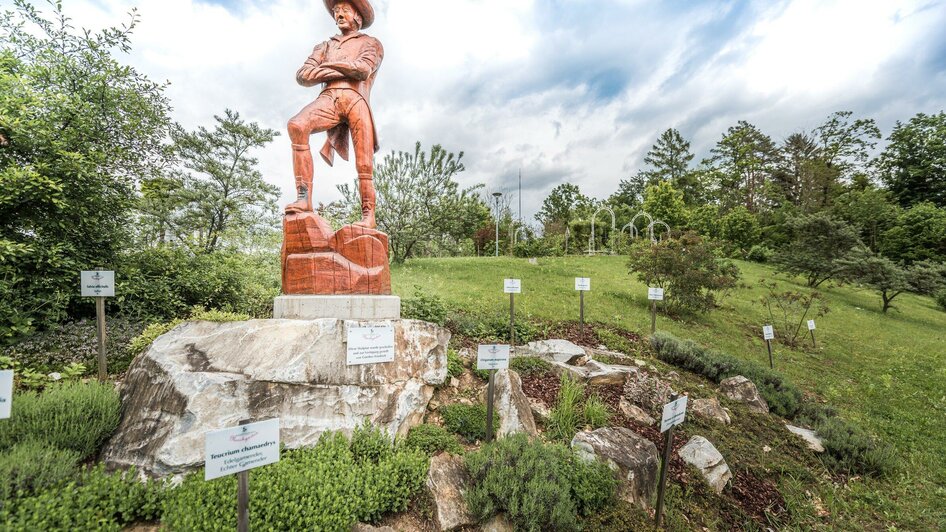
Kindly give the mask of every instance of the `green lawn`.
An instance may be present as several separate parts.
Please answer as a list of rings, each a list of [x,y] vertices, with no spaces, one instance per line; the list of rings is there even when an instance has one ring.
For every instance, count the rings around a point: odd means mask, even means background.
[[[897,472],[887,479],[851,479],[843,485],[826,481],[817,486],[819,501],[829,513],[830,528],[863,529],[946,530],[946,315],[931,299],[905,294],[895,301],[896,308],[883,315],[879,295],[853,287],[823,285],[819,290],[826,295],[831,312],[818,320],[818,350],[807,347],[795,351],[775,343],[775,366],[797,384],[840,410],[845,418],[863,426],[896,448],[902,462]],[[516,296],[517,316],[549,320],[578,320],[578,295],[574,290],[574,277],[592,277],[592,291],[586,295],[586,319],[647,332],[650,320],[646,286],[627,273],[624,257],[596,257],[542,258],[534,265],[523,259],[499,258],[425,259],[412,261],[393,268],[394,292],[408,298],[417,286],[455,306],[481,312],[501,312],[508,307],[508,296],[502,293],[504,277],[522,278],[523,294]],[[658,328],[764,365],[769,363],[761,333],[765,313],[758,300],[764,291],[757,285],[760,278],[775,279],[785,288],[806,289],[800,279],[787,279],[763,265],[739,262],[745,286],[731,293],[718,310],[680,322],[658,316]]]

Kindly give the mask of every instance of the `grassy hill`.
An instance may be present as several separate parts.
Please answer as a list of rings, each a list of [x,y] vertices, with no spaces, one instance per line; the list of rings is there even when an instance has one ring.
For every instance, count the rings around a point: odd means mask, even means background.
[[[824,286],[819,289],[826,297],[831,312],[818,320],[818,347],[789,348],[774,343],[776,369],[817,399],[837,408],[846,420],[855,422],[896,448],[900,462],[895,472],[886,478],[830,477],[815,486],[811,498],[826,512],[825,527],[848,529],[946,529],[946,315],[931,299],[904,294],[895,301],[897,308],[883,315],[879,295],[852,286]],[[627,272],[624,256],[544,258],[533,264],[524,259],[498,258],[425,259],[394,267],[394,292],[406,298],[418,288],[427,293],[438,296],[452,306],[487,315],[508,312],[508,296],[502,293],[503,278],[522,278],[523,293],[516,297],[517,318],[550,321],[578,320],[578,295],[574,290],[574,277],[592,277],[592,291],[586,295],[586,319],[646,333],[650,322],[646,287]],[[678,321],[660,315],[657,328],[763,365],[769,363],[760,328],[767,321],[765,310],[758,301],[763,292],[758,279],[777,280],[782,289],[808,290],[800,280],[777,276],[769,266],[739,262],[743,275],[742,286],[729,294],[715,312]]]

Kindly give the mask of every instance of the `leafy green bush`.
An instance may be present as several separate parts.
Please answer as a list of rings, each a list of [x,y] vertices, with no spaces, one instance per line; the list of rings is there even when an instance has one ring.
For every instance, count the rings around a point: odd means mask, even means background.
[[[599,428],[607,425],[611,415],[607,406],[597,395],[592,394],[585,399],[585,387],[581,382],[564,373],[560,378],[560,387],[556,403],[549,413],[549,419],[546,425],[546,434],[549,439],[567,444],[582,427],[587,426],[594,428]]]
[[[52,372],[75,363],[84,364],[93,374],[97,372],[97,360],[98,352],[96,332],[96,324],[94,320],[82,320],[58,325],[51,329],[33,334],[8,347],[0,348],[0,356],[7,356],[17,361],[21,366],[30,368],[42,374]],[[109,317],[107,324],[107,333],[106,354],[109,372],[115,374],[124,371],[130,361],[126,349],[131,339],[140,334],[145,324],[120,317]]]
[[[774,251],[770,248],[764,245],[753,245],[746,255],[746,259],[753,262],[762,263],[766,263],[770,261],[774,255]]]
[[[475,517],[481,521],[504,511],[517,529],[532,532],[543,530],[569,531],[579,529],[579,516],[593,513],[613,500],[617,482],[616,475],[602,462],[585,462],[578,458],[572,450],[563,445],[529,441],[525,435],[517,434],[485,445],[480,450],[467,455],[465,461],[471,480],[466,496],[468,506]]]
[[[743,375],[754,383],[768,404],[771,412],[790,419],[798,412],[802,398],[801,391],[774,371],[759,365],[738,359],[727,354],[704,348],[689,340],[681,340],[667,333],[659,332],[652,337],[651,342],[659,359],[670,364],[701,375],[717,383],[726,378],[737,375]]]
[[[946,288],[938,292],[935,296],[936,301],[942,310],[946,311]]]
[[[443,405],[439,411],[443,420],[445,429],[462,437],[469,443],[485,440],[486,434],[486,404],[469,405],[457,404]],[[498,427],[498,416],[494,410],[493,417],[493,426],[494,434]]]
[[[157,481],[140,481],[133,469],[123,473],[107,474],[101,465],[83,473],[72,481],[54,486],[31,496],[18,499],[15,504],[7,504],[0,512],[0,522],[4,522],[4,530],[121,530],[125,525],[140,521],[154,521],[161,516],[161,503],[165,490],[165,484]]]
[[[118,394],[112,384],[93,382],[85,383],[77,382],[51,386],[40,394],[29,392],[17,394],[13,402],[13,414],[9,420],[0,424],[0,450],[9,448],[17,443],[32,440],[45,442],[61,449],[76,451],[83,460],[96,454],[104,440],[108,438],[118,425],[121,406]]]
[[[631,273],[636,273],[638,280],[652,287],[665,288],[667,310],[672,313],[684,313],[707,312],[716,307],[716,298],[719,293],[734,288],[741,275],[738,268],[730,262],[719,258],[716,246],[705,241],[695,233],[687,232],[678,238],[668,239],[655,243],[643,240],[631,247],[628,265]]]
[[[62,450],[43,442],[29,440],[15,444],[8,450],[0,453],[0,506],[5,506],[10,499],[29,495],[67,479],[74,473],[80,457],[76,451]]]
[[[457,439],[456,435],[452,434],[442,427],[428,424],[423,424],[411,428],[403,443],[405,447],[418,450],[429,456],[432,456],[441,452],[447,452],[453,454],[463,454],[463,448]]]
[[[412,498],[423,486],[429,464],[428,457],[420,451],[397,445],[377,429],[362,428],[355,430],[351,442],[341,433],[325,434],[314,447],[284,452],[280,462],[253,471],[250,484],[265,487],[253,491],[251,510],[254,522],[263,523],[268,530],[308,530],[349,531],[356,522],[376,522],[384,513],[404,511]],[[231,530],[236,528],[236,514],[234,510],[235,475],[207,482],[203,480],[203,471],[187,476],[179,487],[168,492],[162,522],[171,531]]]
[[[402,314],[405,319],[415,319],[435,323],[442,326],[446,324],[448,313],[448,308],[444,302],[440,297],[426,293],[420,286],[415,286],[413,295],[409,298],[404,299],[402,303]]]
[[[834,471],[852,474],[883,476],[895,469],[897,461],[894,449],[875,438],[856,425],[849,423],[838,417],[834,410],[820,405],[806,404],[800,410],[796,420],[811,427],[822,441],[826,452],[821,456],[826,465]]]
[[[457,352],[453,349],[447,349],[447,367],[448,377],[447,381],[451,378],[459,378],[464,373],[464,366]]]
[[[551,364],[542,358],[530,356],[523,356],[521,357],[513,357],[510,361],[510,368],[520,374],[526,375],[531,374],[539,374],[546,373],[551,370]]]

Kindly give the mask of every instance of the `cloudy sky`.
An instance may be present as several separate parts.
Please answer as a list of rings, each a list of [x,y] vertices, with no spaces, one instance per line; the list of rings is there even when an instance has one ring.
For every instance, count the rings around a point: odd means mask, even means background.
[[[378,158],[393,150],[412,150],[415,141],[465,153],[461,183],[515,194],[521,168],[523,213],[529,220],[553,186],[573,182],[589,195],[605,199],[625,177],[640,169],[644,155],[661,131],[673,126],[692,142],[698,157],[705,156],[727,128],[740,120],[749,120],[778,141],[792,133],[817,127],[832,112],[845,109],[876,120],[886,136],[897,120],[905,121],[918,112],[936,113],[946,106],[946,0],[763,0],[759,1],[611,0],[373,0],[378,19],[367,32],[382,41],[386,55],[371,98],[382,146]],[[213,116],[228,107],[265,126],[284,132],[286,121],[318,94],[295,84],[294,74],[314,45],[337,31],[319,0],[64,0],[65,8],[79,26],[94,28],[122,23],[135,6],[141,19],[128,61],[154,80],[167,80],[175,119],[188,128],[213,124]],[[284,133],[258,156],[267,180],[282,187],[286,203],[293,197],[289,140]],[[316,200],[338,199],[335,185],[354,177],[353,165],[338,161],[334,170],[316,162]],[[316,148],[324,141],[321,134],[311,141]]]

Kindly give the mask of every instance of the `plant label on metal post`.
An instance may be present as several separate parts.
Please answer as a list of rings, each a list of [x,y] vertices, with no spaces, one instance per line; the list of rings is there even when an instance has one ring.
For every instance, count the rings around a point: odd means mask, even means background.
[[[278,462],[280,445],[279,418],[207,432],[205,436],[205,480],[210,480]]]
[[[511,294],[517,294],[521,293],[521,279],[504,279],[504,293]]]
[[[659,477],[657,504],[655,519],[656,526],[659,528],[661,522],[664,504],[665,487],[673,438],[673,428],[684,422],[688,396],[678,397],[677,393],[671,395],[671,401],[664,406],[661,424],[661,431],[666,433]]]
[[[115,297],[114,281],[115,277],[114,272],[99,269],[91,271],[82,271],[80,275],[80,292],[82,297],[96,297],[97,332],[98,350],[98,379],[103,382],[107,379],[105,303],[105,297]]]
[[[665,432],[671,428],[684,422],[688,400],[688,396],[684,396],[680,398],[664,405],[660,431]]]
[[[651,333],[654,334],[656,330],[656,317],[657,301],[664,301],[664,289],[657,287],[649,287],[648,292],[648,298],[651,302]]]
[[[12,370],[0,371],[0,419],[7,419],[11,417],[11,413],[13,386],[14,371]]]
[[[477,355],[477,370],[489,370],[489,376],[487,394],[486,437],[486,441],[489,442],[493,440],[493,426],[492,422],[493,416],[495,371],[499,369],[508,369],[509,365],[510,351],[510,345],[479,345]]]
[[[774,363],[771,345],[771,341],[775,338],[773,326],[769,325],[763,326],[763,337],[766,342],[770,363],[770,369],[774,369]]]
[[[395,338],[394,327],[391,323],[384,325],[362,326],[352,326],[348,328],[347,337],[347,366],[393,362],[395,357]]]
[[[807,324],[812,340],[813,347],[817,347],[816,341],[815,334],[816,327],[815,320],[808,320]]]
[[[521,279],[504,279],[504,292],[510,294],[510,331],[509,336],[510,340],[510,344],[515,345],[516,341],[515,334],[514,315],[515,317],[515,294],[521,293]]]
[[[241,421],[239,426],[208,432],[205,436],[205,480],[210,480],[233,474],[238,474],[237,510],[238,524],[237,531],[242,532],[249,532],[249,470],[258,467],[278,462],[280,447],[279,418],[253,423],[248,420]]]
[[[579,301],[580,307],[579,311],[580,325],[580,336],[584,338],[584,293],[591,290],[591,278],[575,278],[575,290],[579,292]]]

